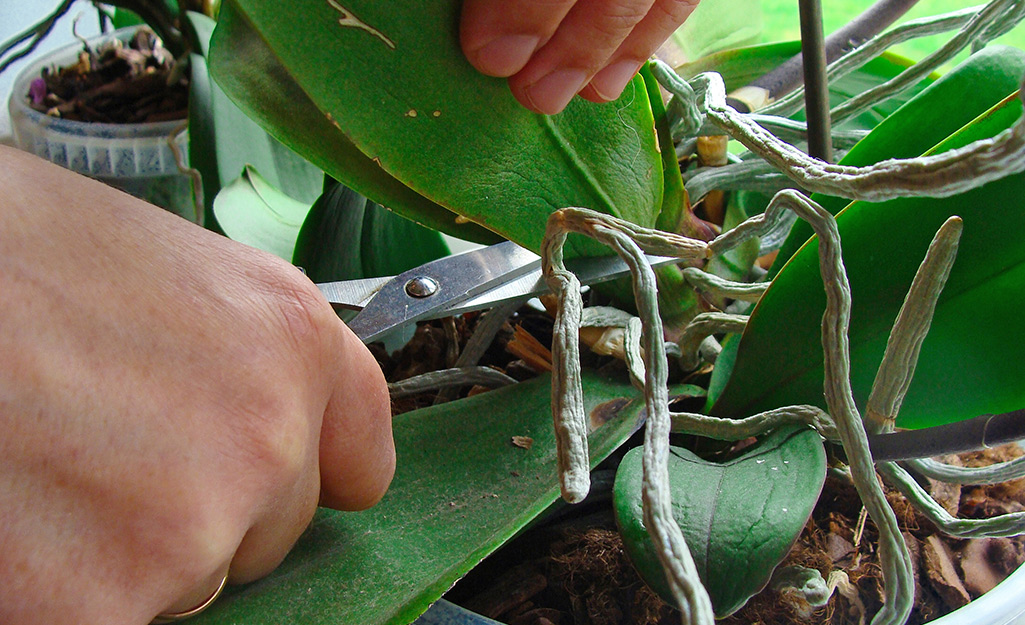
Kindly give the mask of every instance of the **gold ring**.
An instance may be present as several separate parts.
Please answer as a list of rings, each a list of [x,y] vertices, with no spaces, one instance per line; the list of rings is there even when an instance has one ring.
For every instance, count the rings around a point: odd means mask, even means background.
[[[180,612],[164,612],[159,614],[151,621],[151,625],[155,625],[178,622],[187,619],[196,615],[203,611],[213,604],[223,591],[227,583],[228,573],[225,574],[220,583],[214,592],[200,604],[190,609]]]

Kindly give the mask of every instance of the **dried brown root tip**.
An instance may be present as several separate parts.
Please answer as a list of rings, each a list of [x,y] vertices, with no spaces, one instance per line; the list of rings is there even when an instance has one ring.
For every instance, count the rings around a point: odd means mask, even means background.
[[[580,339],[594,353],[604,356],[611,356],[620,360],[626,360],[624,343],[625,337],[625,329],[617,327],[581,327],[580,332]]]

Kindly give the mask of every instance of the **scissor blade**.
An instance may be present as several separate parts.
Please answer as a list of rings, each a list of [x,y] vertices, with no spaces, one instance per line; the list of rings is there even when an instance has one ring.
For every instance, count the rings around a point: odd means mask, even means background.
[[[381,277],[322,283],[316,285],[329,302],[343,308],[358,311],[364,308],[380,290],[383,286],[392,280],[393,276]]]
[[[417,320],[442,317],[490,308],[503,303],[524,300],[550,292],[542,276],[538,256],[507,242],[464,254],[443,258],[395,277],[376,278],[317,284],[330,303],[354,310],[365,309],[348,324],[364,342],[373,341],[392,329]],[[567,268],[575,273],[582,284],[595,284],[626,275],[630,272],[625,263],[616,256],[573,259],[567,261]],[[409,281],[418,278],[430,278],[438,283],[438,293],[419,299],[408,294],[404,288]],[[677,257],[647,256],[649,263],[654,266],[681,262]]]
[[[365,342],[370,342],[395,328],[424,318],[446,316],[453,313],[442,312],[499,284],[506,282],[539,267],[540,260],[537,255],[511,242],[503,243],[443,258],[407,271],[384,284],[354,319],[347,325]],[[419,289],[409,287],[415,284]]]
[[[494,287],[477,296],[438,312],[443,315],[453,315],[485,309],[516,300],[523,300],[550,293],[539,266],[538,268],[519,277]],[[628,275],[630,270],[618,256],[572,258],[565,262],[567,269],[575,274],[582,285],[593,285]],[[681,262],[680,258],[650,255],[645,257],[653,267]]]

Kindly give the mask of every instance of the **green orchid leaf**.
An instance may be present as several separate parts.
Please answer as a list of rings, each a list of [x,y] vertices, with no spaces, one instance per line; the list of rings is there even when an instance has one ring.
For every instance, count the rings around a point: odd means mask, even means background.
[[[868,165],[887,158],[909,158],[921,155],[995,105],[1009,93],[1017,89],[1025,68],[1025,52],[1005,46],[993,45],[982,49],[952,70],[929,84],[910,101],[891,103],[895,110],[877,125],[879,131],[859,143],[846,156],[845,163],[855,166]],[[904,129],[909,126],[919,127],[921,131],[908,134]]]
[[[721,343],[722,349],[716,359],[714,368],[710,377],[706,399],[706,406],[712,406],[718,400],[728,383],[736,363],[738,349],[741,342],[741,334],[726,334]]]
[[[1025,335],[1018,320],[1025,303],[1025,289],[1019,288],[1025,278],[1025,211],[1018,210],[1025,191],[1025,176],[1018,174],[948,199],[899,199],[877,204],[855,202],[837,215],[853,300],[850,328],[851,379],[856,401],[864,407],[891,327],[913,277],[937,228],[950,216],[959,215],[965,222],[957,259],[937,307],[930,331],[922,347],[917,369],[897,421],[899,427],[920,428],[985,414],[1009,411],[1025,406],[1025,390],[1016,363]],[[721,415],[745,415],[784,405],[805,403],[823,406],[823,366],[819,332],[825,302],[817,260],[817,240],[805,244],[784,267],[755,308],[741,342],[733,375],[712,410]],[[997,134],[1020,116],[1022,108],[1015,92],[930,152],[940,152]],[[923,130],[912,124],[898,127],[889,124],[883,131],[910,136]],[[933,102],[954,114],[962,105],[961,100]]]
[[[800,42],[788,42],[727,51],[697,61],[693,64],[680,68],[681,75],[690,75],[706,71],[725,71],[728,81],[731,72],[737,72],[732,84],[728,83],[728,88],[733,89],[749,83],[800,51]],[[830,100],[834,106],[867,89],[883,83],[895,77],[907,67],[909,61],[896,55],[884,54],[857,70],[830,84]],[[845,122],[844,127],[848,129],[870,130],[904,103],[914,97],[932,82],[931,77],[903,93],[871,107],[864,112]],[[732,194],[731,203],[738,202],[749,216],[761,213],[771,198],[763,193],[740,191]],[[793,115],[793,119],[804,120],[803,110]],[[796,247],[784,253],[792,254]]]
[[[219,229],[211,220],[213,201],[220,189],[230,184],[246,165],[252,165],[268,183],[295,199],[310,205],[320,195],[323,175],[320,170],[284,146],[265,132],[236,106],[210,77],[208,72],[209,42],[216,24],[212,19],[200,13],[188,12],[187,16],[199,49],[190,55],[191,84],[189,113],[190,165],[201,172],[207,215],[207,227]]]
[[[751,277],[751,270],[758,257],[759,245],[757,240],[753,239],[732,249],[724,254],[711,258],[705,267],[705,271],[733,281],[749,281]],[[756,202],[757,211],[752,210],[747,203],[751,196],[743,193],[733,193],[728,196],[722,227],[723,231],[731,230],[749,217],[765,208]],[[724,309],[726,302],[715,302],[717,307]]]
[[[683,533],[702,581],[710,596],[716,616],[725,617],[739,609],[768,583],[774,570],[787,554],[805,526],[819,496],[825,479],[826,459],[821,439],[815,431],[803,427],[777,430],[765,437],[754,447],[735,459],[722,463],[707,462],[685,448],[671,447],[668,467],[673,516]],[[616,518],[627,552],[642,578],[668,602],[672,598],[653,544],[645,528],[642,509],[642,450],[636,447],[626,454],[617,471],[614,489],[614,506]]]
[[[1018,88],[1025,69],[1025,52],[1005,46],[991,45],[974,54],[900,107],[879,124],[877,130],[855,145],[841,161],[841,165],[866,166],[891,158],[910,158],[919,156],[988,110]],[[809,226],[801,221],[792,229],[769,274],[774,276],[789,258],[814,234]],[[813,199],[835,215],[851,202],[845,199],[814,194]]]
[[[308,277],[316,283],[365,278],[363,267],[361,239],[364,217],[368,201],[365,197],[339,183],[333,182],[326,185],[323,193],[312,206],[297,236],[292,262],[305,270]]]
[[[221,5],[215,33],[211,42],[210,71],[217,82],[246,115],[255,120],[271,135],[336,179],[344,179],[349,186],[402,214],[432,228],[445,231],[461,239],[487,244],[501,241],[500,237],[474,224],[458,222],[454,214],[422,196],[395,179],[359,150],[339,129],[331,116],[322,112],[295,82],[250,22],[230,2]],[[380,77],[374,77],[374,83],[380,83]]]
[[[869,89],[877,86],[895,77],[914,63],[910,60],[891,53],[886,53],[869,62],[861,68],[835,81],[830,86],[830,106],[834,107]],[[874,103],[864,111],[837,125],[841,129],[873,129],[900,107],[930,85],[938,77],[934,75],[922,80],[916,85],[899,95]],[[804,121],[805,113],[803,110],[792,117]]]
[[[684,24],[673,33],[669,41],[678,49],[685,59],[696,59],[719,51],[751,44],[759,40],[762,33],[762,9],[760,0],[702,0]]]
[[[333,182],[313,206],[306,218],[298,235],[292,263],[305,269],[309,278],[318,283],[398,274],[448,254],[449,248],[438,232],[424,227],[391,212],[341,184]]]
[[[240,177],[221,191],[215,199],[213,208],[216,219],[225,234],[232,239],[274,254],[286,260],[291,261],[299,231],[310,209],[310,205],[293,199],[271,185],[252,166],[246,166]]]
[[[136,13],[127,9],[119,7],[115,7],[111,19],[111,25],[114,29],[118,29],[131,26],[135,26],[144,24],[142,18]]]
[[[213,200],[223,187],[217,157],[213,116],[214,84],[209,78],[208,68],[204,57],[195,53],[190,53],[190,80],[188,122],[189,132],[189,165],[199,172],[202,184],[204,219],[204,226],[217,232],[223,232],[217,223],[213,211]],[[234,170],[239,171],[241,166]]]
[[[555,446],[550,409],[550,379],[546,377],[476,396],[394,417],[397,464],[396,475],[385,498],[371,510],[355,513],[321,512],[283,564],[266,579],[227,592],[210,609],[194,619],[195,625],[300,623],[307,625],[350,623],[407,625],[450,588],[453,583],[555,501],[558,495]],[[643,402],[629,384],[585,372],[582,384],[593,429],[589,438],[592,465],[605,458],[640,426]],[[528,450],[511,444],[513,435],[534,439]]]
[[[665,106],[661,98],[660,88],[650,68],[646,66],[640,72],[648,95],[657,135],[662,166],[663,192],[662,208],[655,225],[658,229],[694,237],[701,236],[687,197]],[[655,269],[658,289],[659,305],[663,321],[670,335],[675,334],[698,313],[696,295],[691,287],[683,281],[681,270],[678,266],[666,266]],[[626,279],[615,283],[620,289],[614,292],[607,288],[602,291],[613,295],[620,302],[633,302],[632,287]]]
[[[674,68],[681,77],[689,79],[703,72],[715,71],[723,77],[727,90],[731,91],[748,84],[787,61],[801,50],[800,41],[787,41],[738,47],[708,54],[679,65]]]
[[[801,45],[799,41],[755,45],[717,52],[677,67],[676,71],[684,78],[690,78],[703,72],[714,71],[722,74],[728,92],[749,84],[801,52]],[[894,54],[885,53],[853,72],[830,84],[830,102],[834,106],[867,89],[878,85],[896,76],[911,64],[909,60]],[[931,78],[900,95],[872,106],[865,112],[844,123],[843,128],[871,129],[903,103],[923,89],[932,80]],[[803,111],[794,116],[795,119],[803,119]]]
[[[662,207],[655,225],[658,229],[671,232],[681,233],[681,228],[686,219],[684,214],[690,211],[686,196],[683,179],[676,153],[666,109],[661,96],[659,84],[649,66],[645,66],[640,72],[648,97],[654,121],[662,169],[663,191]]]
[[[457,215],[537,251],[549,213],[564,206],[585,206],[649,226],[654,225],[662,205],[662,170],[651,111],[642,78],[635,78],[616,102],[599,105],[576,98],[560,116],[533,115],[514,100],[504,80],[481,76],[463,57],[458,40],[459,0],[389,2],[300,0],[284,12],[277,0],[236,0],[224,4],[214,40],[212,70],[229,93],[236,90],[245,110],[271,127],[288,129],[290,144],[351,188],[396,211],[453,234],[451,223],[427,222],[422,206],[384,197],[358,177],[370,164]],[[361,154],[322,152],[317,146],[326,131],[333,143],[350,143]],[[571,244],[571,252],[607,254],[601,247],[579,239]],[[289,93],[289,100],[265,102],[271,86]],[[349,158],[362,161],[346,166],[339,161]],[[296,123],[297,108],[306,123]]]
[[[364,216],[361,241],[361,253],[364,277],[396,275],[407,270],[448,255],[450,251],[448,245],[437,231],[426,228],[387,209],[373,202],[368,202]]]

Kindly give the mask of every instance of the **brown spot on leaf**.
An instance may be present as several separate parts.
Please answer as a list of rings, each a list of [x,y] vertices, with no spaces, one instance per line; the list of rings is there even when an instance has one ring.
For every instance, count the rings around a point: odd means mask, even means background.
[[[630,403],[630,400],[626,398],[617,398],[598,405],[591,412],[589,416],[589,424],[592,431],[597,429],[617,416],[622,409]]]
[[[523,436],[511,436],[511,442],[514,446],[529,450],[533,446],[534,441],[531,437]]]

